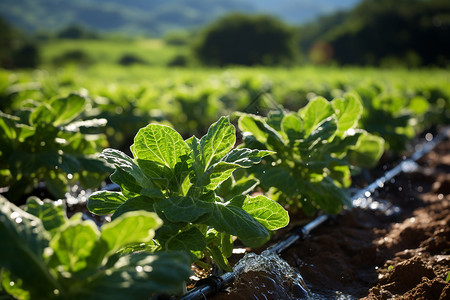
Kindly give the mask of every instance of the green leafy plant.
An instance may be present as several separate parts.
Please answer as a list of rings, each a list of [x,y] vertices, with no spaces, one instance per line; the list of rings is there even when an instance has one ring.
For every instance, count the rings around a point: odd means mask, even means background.
[[[232,172],[238,169],[250,167],[270,152],[243,148],[233,149],[235,141],[235,129],[227,117],[221,117],[217,122],[211,125],[206,135],[199,139],[194,136],[186,140],[175,130],[167,126],[156,124],[150,124],[138,132],[131,147],[134,159],[115,149],[105,149],[100,156],[115,166],[116,170],[111,176],[111,180],[120,186],[122,193],[105,191],[96,192],[89,197],[88,210],[99,215],[112,214],[112,220],[129,211],[142,210],[156,212],[165,224],[156,232],[155,241],[151,246],[161,250],[179,250],[190,251],[196,258],[211,257],[221,269],[230,269],[227,259],[231,254],[233,241],[231,236],[236,236],[249,246],[260,246],[270,238],[270,231],[286,226],[289,220],[287,212],[277,203],[261,195],[252,198],[244,194],[258,183],[251,177],[237,181],[232,179]],[[225,183],[228,189],[220,185]]]
[[[181,253],[169,252],[156,254],[143,251],[135,253],[128,253],[122,250],[130,246],[151,241],[157,229],[163,224],[154,212],[129,212],[111,222],[106,224],[99,230],[93,220],[82,221],[80,212],[68,219],[65,214],[64,206],[49,200],[42,201],[34,197],[28,199],[25,211],[0,196],[0,239],[3,245],[0,249],[0,268],[3,291],[19,299],[147,299],[155,293],[174,293],[181,290],[183,282],[190,274],[189,261],[187,256]]]
[[[373,84],[368,86],[364,86],[357,88],[357,92],[362,98],[365,110],[359,122],[363,128],[370,132],[381,136],[386,142],[385,144],[386,148],[396,153],[400,153],[406,150],[408,144],[417,133],[429,127],[434,123],[439,123],[431,118],[425,119],[426,113],[430,111],[431,105],[424,97],[416,96],[412,98],[408,95],[403,94],[397,91],[385,91]],[[427,115],[430,117],[431,112]],[[443,115],[441,110],[440,115]]]
[[[8,197],[14,201],[23,195],[29,193],[41,182],[45,182],[47,188],[54,197],[64,197],[70,179],[78,181],[86,188],[92,188],[97,187],[111,169],[101,160],[97,158],[98,148],[107,145],[105,136],[98,133],[100,128],[105,125],[105,120],[97,119],[87,121],[75,120],[87,107],[87,98],[77,94],[71,94],[66,97],[54,99],[48,102],[30,102],[23,104],[23,108],[14,115],[7,114],[0,112],[0,167],[0,181],[9,187]]]
[[[252,167],[249,171],[255,175],[261,181],[260,185],[265,190],[269,190],[271,198],[283,204],[290,205],[292,209],[300,208],[308,214],[312,214],[317,210],[321,210],[327,213],[338,213],[344,205],[351,206],[350,198],[345,189],[351,185],[351,166],[370,167],[375,165],[383,152],[383,140],[362,130],[356,128],[363,109],[360,100],[354,95],[348,94],[343,98],[337,98],[330,102],[321,97],[317,97],[312,100],[303,108],[296,112],[275,111],[264,117],[248,114],[240,114],[239,127],[244,136],[244,144],[250,148],[263,149],[274,151],[260,164]]]

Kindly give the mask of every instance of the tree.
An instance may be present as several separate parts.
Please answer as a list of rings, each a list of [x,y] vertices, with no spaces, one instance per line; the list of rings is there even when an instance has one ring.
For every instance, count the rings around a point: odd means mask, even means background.
[[[200,36],[199,40],[194,47],[194,53],[201,62],[207,65],[214,65],[218,66],[231,65],[275,65],[294,61],[298,55],[296,35],[293,29],[273,17],[267,16],[251,16],[235,13],[223,17],[206,28]]]
[[[332,51],[334,60],[340,64],[349,65],[375,65],[390,66],[401,65],[413,67],[428,65],[445,66],[450,63],[450,40],[448,36],[450,28],[450,2],[446,0],[364,0],[351,11],[322,19],[303,28],[300,32],[304,33],[309,31],[309,35],[302,34],[302,46],[308,50],[315,50],[316,43],[326,44]]]
[[[11,26],[0,17],[0,67],[9,69],[20,68],[34,68],[38,65],[39,59],[39,50],[37,46],[20,32]]]

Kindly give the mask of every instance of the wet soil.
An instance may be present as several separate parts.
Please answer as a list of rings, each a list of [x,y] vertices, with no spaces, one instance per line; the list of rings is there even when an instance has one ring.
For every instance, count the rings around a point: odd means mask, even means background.
[[[434,150],[419,160],[419,168],[411,173],[398,175],[373,196],[373,200],[383,203],[387,201],[399,209],[386,214],[381,211],[355,208],[331,219],[325,224],[316,229],[308,239],[299,241],[281,254],[282,258],[299,271],[315,299],[362,299],[366,300],[393,299],[434,299],[439,300],[450,299],[450,283],[445,282],[450,270],[450,141],[447,140],[438,145]],[[241,299],[283,299],[278,296],[274,298],[269,295],[261,298],[253,296],[251,286],[241,284],[239,289],[233,289],[228,293],[223,293],[213,299],[231,299],[239,294]],[[371,180],[382,174],[381,169],[373,174]],[[284,299],[293,299],[288,296]]]

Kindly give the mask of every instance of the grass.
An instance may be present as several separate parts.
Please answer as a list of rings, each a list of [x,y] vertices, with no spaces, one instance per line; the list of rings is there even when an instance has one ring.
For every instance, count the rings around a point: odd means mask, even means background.
[[[78,50],[82,50],[91,58],[94,63],[115,65],[124,54],[132,54],[147,62],[151,66],[165,66],[175,55],[188,53],[186,47],[179,47],[165,44],[163,40],[157,39],[136,39],[132,40],[120,39],[79,40],[59,39],[55,39],[42,44],[41,53],[42,51],[42,65],[45,67],[52,67],[54,58],[60,56],[68,51]]]

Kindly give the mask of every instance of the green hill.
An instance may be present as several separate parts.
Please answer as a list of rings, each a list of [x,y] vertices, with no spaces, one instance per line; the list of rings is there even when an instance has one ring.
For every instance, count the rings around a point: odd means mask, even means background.
[[[113,0],[79,0],[75,1],[57,0],[2,0],[0,4],[0,14],[11,24],[28,32],[45,31],[56,31],[69,25],[80,25],[96,31],[107,32],[120,32],[128,34],[157,36],[171,29],[190,28],[202,25],[227,12],[236,10],[243,11],[253,11],[252,5],[240,0],[174,0],[170,1],[154,0],[150,1],[142,0],[129,0],[125,1]]]

